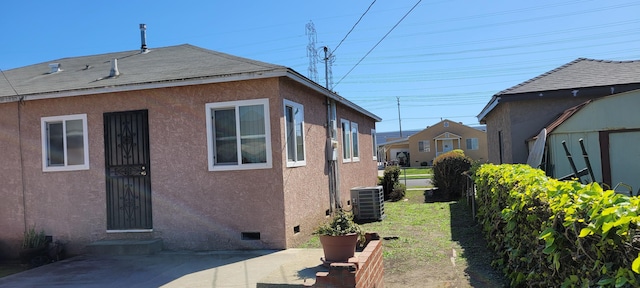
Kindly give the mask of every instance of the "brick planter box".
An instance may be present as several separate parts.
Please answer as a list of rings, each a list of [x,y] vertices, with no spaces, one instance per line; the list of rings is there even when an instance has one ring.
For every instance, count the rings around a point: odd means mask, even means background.
[[[382,244],[381,240],[377,239],[369,241],[362,252],[356,257],[350,258],[347,262],[339,263],[332,263],[329,268],[329,272],[318,272],[316,275],[316,280],[315,284],[308,286],[319,288],[349,287],[364,288],[379,288],[384,287],[384,275],[382,251]]]

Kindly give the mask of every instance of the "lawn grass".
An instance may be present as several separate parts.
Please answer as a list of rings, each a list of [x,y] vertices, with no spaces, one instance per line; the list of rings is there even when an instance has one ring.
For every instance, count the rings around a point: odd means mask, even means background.
[[[433,174],[433,172],[432,168],[406,168],[400,167],[401,175],[404,175],[406,172],[406,175],[410,175],[429,174]]]
[[[385,202],[385,220],[360,224],[364,231],[378,233],[383,240],[383,254],[386,286],[397,287],[394,283],[433,283],[450,283],[459,287],[500,287],[503,282],[501,274],[494,272],[490,265],[491,254],[487,249],[479,228],[472,219],[470,208],[465,203],[456,201],[425,203],[424,190],[407,190],[404,200],[396,202]],[[321,248],[317,235],[302,246],[304,248]],[[413,277],[415,282],[407,282],[405,280]],[[486,281],[491,285],[498,286],[483,286]]]
[[[401,168],[400,171],[399,179],[411,179],[432,179],[433,172],[432,168]]]

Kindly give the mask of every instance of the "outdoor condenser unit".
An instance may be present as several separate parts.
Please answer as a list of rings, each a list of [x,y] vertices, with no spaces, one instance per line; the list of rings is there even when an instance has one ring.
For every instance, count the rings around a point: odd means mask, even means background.
[[[384,194],[382,186],[377,186],[375,187],[356,187],[351,189],[351,199],[354,217],[359,220],[383,220],[385,216],[384,211]]]

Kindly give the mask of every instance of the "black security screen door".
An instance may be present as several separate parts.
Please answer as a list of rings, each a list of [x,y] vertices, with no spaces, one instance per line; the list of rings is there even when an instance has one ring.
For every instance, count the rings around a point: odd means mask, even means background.
[[[105,163],[107,202],[107,230],[115,230],[152,229],[151,191],[149,163],[148,110],[133,111],[108,113],[104,113]]]

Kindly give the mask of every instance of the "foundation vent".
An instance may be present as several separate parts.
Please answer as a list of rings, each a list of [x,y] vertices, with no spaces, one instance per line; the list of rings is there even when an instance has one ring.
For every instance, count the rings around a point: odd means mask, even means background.
[[[260,232],[242,232],[241,235],[241,239],[244,240],[260,240]]]

